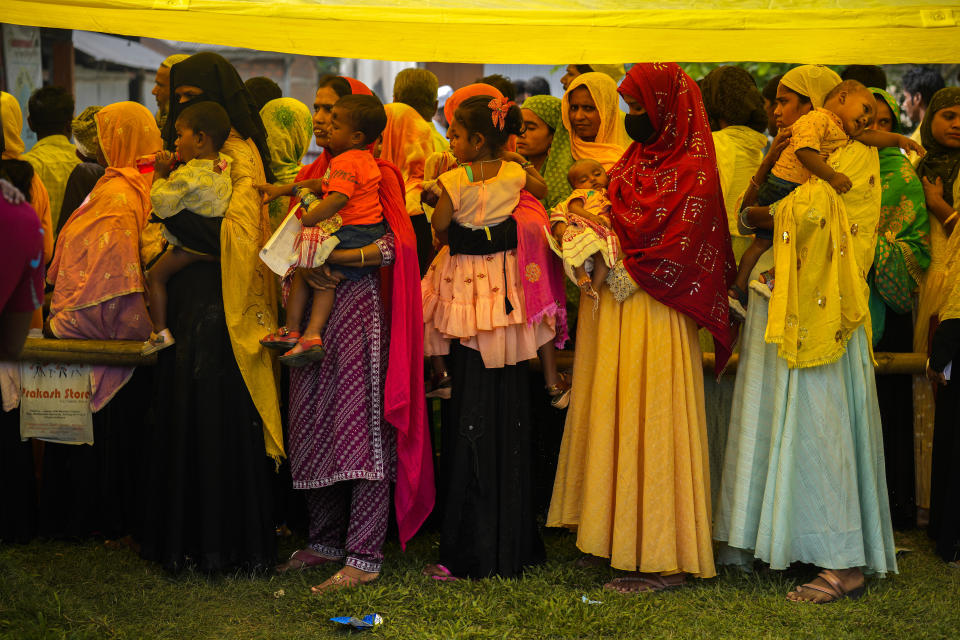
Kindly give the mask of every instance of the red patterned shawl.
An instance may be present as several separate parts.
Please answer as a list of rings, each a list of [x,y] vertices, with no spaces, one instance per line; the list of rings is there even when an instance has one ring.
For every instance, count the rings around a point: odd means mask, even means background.
[[[695,82],[674,63],[645,63],[634,65],[619,87],[619,92],[640,102],[649,115],[656,135],[649,144],[632,143],[610,173],[609,196],[613,206],[613,226],[623,247],[625,267],[641,288],[661,302],[691,317],[714,335],[717,372],[722,371],[730,355],[736,332],[728,317],[727,288],[735,279],[736,269],[719,180],[713,142],[700,92]]]

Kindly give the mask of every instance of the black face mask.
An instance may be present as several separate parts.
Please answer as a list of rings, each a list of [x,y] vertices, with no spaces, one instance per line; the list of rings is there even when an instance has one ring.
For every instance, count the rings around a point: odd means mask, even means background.
[[[641,143],[645,143],[649,142],[656,132],[647,113],[644,113],[639,115],[627,114],[624,121],[626,131],[629,137],[635,141]]]

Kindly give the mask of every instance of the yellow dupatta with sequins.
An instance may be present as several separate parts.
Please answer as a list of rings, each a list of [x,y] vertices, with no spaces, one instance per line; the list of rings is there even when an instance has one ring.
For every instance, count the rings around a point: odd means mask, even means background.
[[[943,303],[938,315],[940,321],[960,318],[960,233],[955,230],[949,238],[946,250],[947,259],[945,268],[946,272],[942,299]],[[954,182],[954,204],[960,203],[960,180]]]
[[[879,217],[880,195],[879,167],[876,151],[858,143],[851,143],[834,153],[828,164],[849,176],[855,187],[841,198],[828,183],[813,177],[775,205],[775,226],[774,249],[775,285],[769,308],[765,340],[778,346],[778,355],[785,360],[790,368],[806,368],[832,363],[844,355],[849,338],[856,329],[865,324],[869,337],[870,329],[868,305],[869,289],[866,276],[872,263],[876,228]]]

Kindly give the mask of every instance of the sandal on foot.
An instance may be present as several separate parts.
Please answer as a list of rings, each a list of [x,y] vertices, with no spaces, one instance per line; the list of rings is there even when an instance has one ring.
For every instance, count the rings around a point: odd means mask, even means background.
[[[546,385],[545,387],[548,393],[551,397],[551,406],[561,410],[566,409],[569,405],[571,393],[571,382],[567,373],[564,372],[559,375],[560,378],[558,382],[552,385]]]
[[[728,302],[731,314],[739,320],[743,321],[746,317],[746,309],[748,298],[748,294],[735,283],[728,288]]]
[[[294,552],[286,562],[276,567],[276,573],[282,574],[292,570],[302,570],[311,568],[333,562],[339,562],[340,559],[329,558],[319,555],[312,551],[307,549],[301,549]]]
[[[433,398],[450,399],[452,392],[452,379],[448,372],[445,370],[431,376],[430,389],[426,394],[426,398]]]
[[[267,348],[287,351],[296,345],[301,336],[300,331],[291,331],[286,327],[280,327],[276,332],[268,335],[260,340],[260,344]]]
[[[448,568],[443,565],[438,563],[429,565],[422,571],[422,574],[438,581],[455,581],[459,580]]]
[[[623,594],[663,591],[680,587],[686,585],[686,577],[682,574],[663,576],[656,574],[642,574],[634,576],[625,576],[614,579],[604,585],[605,590],[613,590]],[[677,576],[681,577],[679,580],[673,579]]]
[[[338,590],[344,588],[355,587],[364,585],[374,581],[379,577],[379,574],[373,574],[373,578],[363,579],[359,577],[345,574],[341,570],[319,585],[311,586],[311,592],[315,594],[323,593],[327,591]]]
[[[302,367],[312,362],[316,362],[325,358],[325,351],[323,347],[322,339],[320,337],[307,339],[301,338],[293,348],[278,358],[280,363],[291,367]]]
[[[754,291],[767,300],[771,299],[772,295],[772,291],[768,284],[763,283],[758,280],[755,280],[750,283],[749,288]]]
[[[152,333],[149,339],[143,343],[143,347],[141,351],[141,355],[149,355],[173,345],[175,341],[168,328],[166,328],[157,333]]]
[[[820,579],[827,583],[826,586],[814,584],[813,582],[801,585],[798,589],[805,589],[809,591],[815,591],[827,595],[828,599],[818,600],[794,599],[788,596],[787,599],[793,602],[805,602],[813,604],[828,604],[846,598],[853,600],[860,598],[865,592],[865,583],[849,591],[845,588],[841,579],[836,574],[829,570],[823,570],[817,575]],[[799,595],[798,591],[790,592]]]

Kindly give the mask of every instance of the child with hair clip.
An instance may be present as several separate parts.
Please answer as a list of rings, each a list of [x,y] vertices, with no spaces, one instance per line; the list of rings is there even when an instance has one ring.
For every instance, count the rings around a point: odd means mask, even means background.
[[[386,113],[379,99],[369,95],[345,95],[337,101],[332,110],[328,150],[332,157],[324,178],[306,180],[290,185],[258,185],[266,203],[279,196],[292,195],[299,200],[297,212],[302,226],[297,242],[298,258],[284,278],[284,291],[287,325],[262,339],[260,343],[269,348],[287,350],[278,360],[285,365],[299,367],[324,358],[325,352],[321,337],[335,301],[335,289],[312,290],[299,270],[316,268],[324,264],[333,249],[361,249],[361,264],[363,260],[362,248],[383,236],[387,230],[379,197],[380,170],[370,149],[386,126]],[[375,265],[337,266],[337,270],[346,280],[358,280],[379,268]],[[300,333],[311,292],[313,296],[307,327]]]
[[[525,316],[523,283],[525,278],[532,283],[540,279],[540,273],[520,273],[517,248],[517,222],[511,217],[524,189],[538,199],[546,196],[546,182],[532,164],[518,154],[505,150],[509,136],[519,134],[523,125],[519,107],[502,98],[475,96],[462,101],[447,132],[458,167],[438,176],[441,192],[430,222],[437,236],[449,238],[449,250],[441,250],[422,281],[426,355],[434,357],[435,378],[446,371],[441,356],[448,354],[451,340],[457,339],[465,346],[478,350],[487,369],[512,365],[539,352],[552,405],[564,409],[569,402],[570,380],[557,372],[553,341],[558,327],[546,320],[531,324]]]
[[[611,227],[610,213],[611,205],[607,195],[608,176],[602,165],[594,159],[582,159],[575,162],[568,171],[568,181],[574,190],[566,200],[558,204],[550,213],[550,222],[552,231],[551,246],[561,257],[567,274],[583,293],[594,300],[594,310],[599,302],[598,292],[610,269],[618,261],[620,250],[619,242]]]
[[[231,160],[219,152],[231,131],[231,121],[223,107],[213,101],[205,101],[186,108],[175,122],[177,137],[175,141],[176,154],[166,151],[158,152],[153,161],[154,176],[150,192],[153,215],[162,222],[185,209],[201,216],[220,218],[224,216],[232,195],[232,185],[229,168]],[[148,308],[155,330],[144,344],[143,354],[150,354],[173,345],[175,341],[167,326],[167,283],[172,276],[194,262],[216,260],[218,255],[203,252],[184,243],[164,226],[163,234],[168,246],[146,273]]]
[[[827,158],[835,151],[853,140],[875,147],[899,147],[922,154],[923,148],[908,137],[895,133],[867,129],[876,110],[876,102],[871,92],[857,80],[844,80],[824,95],[823,107],[816,107],[798,119],[792,126],[789,143],[761,186],[753,176],[750,183],[757,189],[756,206],[767,207],[790,194],[796,187],[814,177],[828,182],[839,195],[845,193],[852,188],[850,178],[827,165]],[[749,276],[762,254],[773,245],[773,231],[769,229],[758,229],[746,223],[744,217],[751,207],[745,206],[740,212],[739,227],[742,234],[755,233],[755,238],[741,258],[736,279],[727,294],[731,313],[742,321],[746,317],[747,287]],[[773,284],[773,273],[767,272],[761,277],[766,286],[757,290],[768,297]]]

